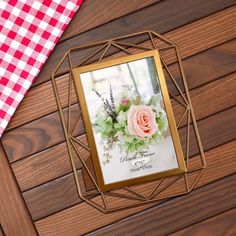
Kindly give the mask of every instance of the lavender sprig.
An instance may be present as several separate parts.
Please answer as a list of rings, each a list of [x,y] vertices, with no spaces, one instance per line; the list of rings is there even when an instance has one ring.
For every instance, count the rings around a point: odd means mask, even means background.
[[[115,106],[113,109],[113,104],[110,104],[108,100],[103,98],[101,94],[97,91],[94,89],[93,90],[102,101],[105,109],[108,114],[112,119],[113,120],[115,120],[117,115],[116,114],[114,110]]]
[[[110,97],[111,105],[112,109],[116,109],[115,108],[114,98],[111,85],[110,86]]]

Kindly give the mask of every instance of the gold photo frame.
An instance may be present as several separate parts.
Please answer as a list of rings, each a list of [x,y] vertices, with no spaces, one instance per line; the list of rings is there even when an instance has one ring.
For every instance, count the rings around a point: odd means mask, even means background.
[[[89,146],[91,149],[91,155],[95,171],[98,184],[101,190],[104,191],[125,187],[132,185],[157,179],[163,177],[180,174],[186,172],[186,168],[181,146],[171,105],[165,80],[160,61],[158,50],[157,49],[128,56],[121,57],[107,61],[80,67],[73,69],[72,70],[74,81],[78,99],[81,106],[81,110]],[[94,86],[96,79],[94,75],[94,72],[103,70],[100,83],[104,85],[104,78],[106,77],[104,69],[109,70],[116,66],[120,68],[115,72],[117,77],[117,75],[121,69],[119,65],[124,65],[128,63],[136,63],[137,61],[142,62],[146,65],[148,60],[154,60],[151,65],[156,68],[151,68],[156,79],[159,85],[160,93],[164,104],[164,108],[166,112],[168,122],[167,129],[170,130],[170,134],[167,138],[171,137],[173,143],[173,148],[176,158],[172,158],[170,154],[163,155],[163,162],[166,161],[168,156],[173,160],[172,162],[176,161],[176,167],[154,172],[155,167],[148,162],[143,165],[135,167],[131,166],[128,176],[119,181],[115,181],[108,184],[105,184],[103,172],[101,166],[105,169],[106,173],[110,168],[110,173],[107,173],[107,179],[109,180],[111,172],[116,174],[121,178],[119,175],[125,171],[122,167],[125,163],[125,167],[130,164],[130,161],[124,162],[122,164],[118,163],[112,167],[108,164],[102,164],[103,156],[98,154],[97,146],[99,142],[95,142],[92,122],[89,113],[87,100],[91,100],[91,95],[85,92],[83,87],[88,86],[88,78],[84,78],[85,85],[83,85],[81,76],[85,74],[91,75],[91,86]],[[131,160],[135,159],[135,155],[125,153],[125,158],[122,157],[119,151],[118,151],[113,154],[113,158],[118,158],[127,159],[127,157],[132,157]],[[94,113],[95,108],[94,100],[91,103],[91,112]],[[165,146],[163,141],[163,149],[171,149],[172,145]],[[138,177],[134,177],[138,172],[146,172]],[[158,150],[152,158],[157,160],[158,156]],[[135,162],[139,164],[141,159],[145,159],[142,156]],[[132,83],[135,83],[135,76],[132,74]],[[105,86],[109,83],[110,78],[107,78]],[[145,78],[140,85],[143,89]],[[145,105],[135,105],[132,107],[141,107]],[[101,107],[98,108],[98,113],[101,113]],[[117,79],[115,79],[115,86],[117,86]],[[104,86],[100,90],[104,93]],[[152,148],[152,155],[157,147],[153,150]],[[130,68],[128,73],[132,73]],[[109,138],[114,140],[116,137]],[[145,156],[149,155],[146,151]],[[114,113],[117,115],[114,107]],[[150,168],[149,169],[147,173],[146,168]],[[121,110],[122,115],[125,113]],[[150,174],[150,170],[152,170],[152,174]],[[162,148],[159,144],[159,149]],[[140,154],[140,151],[135,153]],[[136,84],[135,88],[138,89]],[[147,108],[150,106],[144,106]],[[157,142],[162,142],[162,140]]]
[[[145,31],[82,46],[75,47],[68,50],[52,73],[51,80],[65,137],[68,153],[68,157],[71,163],[74,178],[78,196],[87,203],[104,213],[107,213],[155,202],[188,193],[193,190],[197,186],[206,166],[206,162],[196,121],[179,52],[177,45],[166,38],[152,31]],[[159,51],[161,64],[167,83],[168,93],[170,97],[177,129],[179,135],[184,157],[184,160],[187,172],[173,176],[167,177],[113,190],[103,191],[99,186],[94,170],[93,163],[91,157],[91,149],[88,143],[83,124],[81,113],[81,105],[78,100],[75,90],[71,71],[75,68],[98,63],[127,55],[131,55],[143,52],[147,52],[156,49]],[[65,87],[62,81],[67,81],[67,87]]]

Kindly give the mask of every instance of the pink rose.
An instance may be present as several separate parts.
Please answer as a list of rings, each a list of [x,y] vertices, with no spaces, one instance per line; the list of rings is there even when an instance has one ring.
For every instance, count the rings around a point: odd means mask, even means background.
[[[153,135],[157,130],[156,116],[152,109],[149,107],[145,105],[132,105],[129,110],[128,115],[127,113],[128,126],[128,130],[131,135],[134,135],[143,138],[149,137]]]

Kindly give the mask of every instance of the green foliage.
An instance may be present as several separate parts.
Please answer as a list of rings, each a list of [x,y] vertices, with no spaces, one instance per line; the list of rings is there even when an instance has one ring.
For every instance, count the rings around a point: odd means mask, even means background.
[[[116,132],[112,118],[103,114],[98,114],[95,121],[93,125],[95,132],[100,133],[103,139],[104,138],[110,138],[114,137],[114,136]]]
[[[156,118],[156,121],[158,125],[158,128],[161,133],[167,129],[167,122],[166,118],[162,117],[164,116],[160,116]]]

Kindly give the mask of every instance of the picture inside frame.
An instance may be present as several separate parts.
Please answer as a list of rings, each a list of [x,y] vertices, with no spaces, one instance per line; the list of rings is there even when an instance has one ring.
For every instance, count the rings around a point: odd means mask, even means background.
[[[77,94],[80,104],[84,124],[87,136],[89,146],[98,184],[101,190],[105,191],[152,180],[162,177],[179,174],[187,171],[186,170],[185,164],[169,96],[160,61],[159,55],[157,50],[152,50],[147,52],[136,54],[73,69],[73,75]]]

